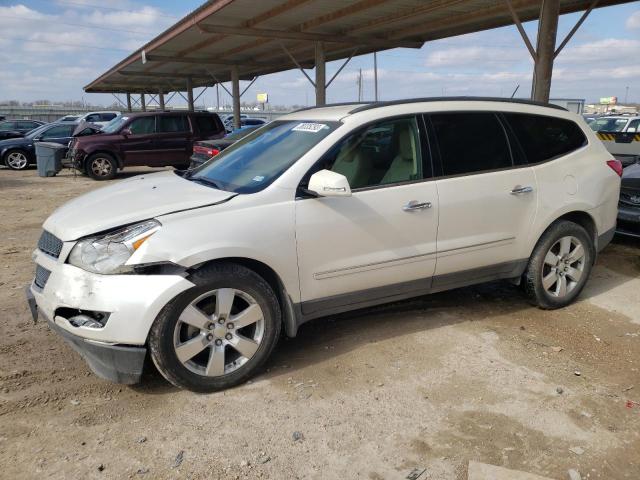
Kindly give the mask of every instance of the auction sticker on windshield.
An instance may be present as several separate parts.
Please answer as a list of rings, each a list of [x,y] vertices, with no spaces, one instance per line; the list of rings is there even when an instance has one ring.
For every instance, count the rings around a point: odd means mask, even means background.
[[[300,123],[291,130],[294,131],[300,131],[305,132],[316,133],[324,129],[329,129],[328,125],[324,124],[316,123]]]

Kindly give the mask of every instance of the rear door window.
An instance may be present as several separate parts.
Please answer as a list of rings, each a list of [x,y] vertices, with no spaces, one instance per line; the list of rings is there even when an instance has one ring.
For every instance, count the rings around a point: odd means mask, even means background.
[[[153,134],[155,131],[155,116],[145,116],[134,119],[129,125],[128,129],[129,128],[132,134],[136,135],[147,134]]]
[[[101,121],[100,116],[99,114],[92,114],[86,116],[85,121],[90,123],[94,122],[98,122]]]
[[[187,119],[185,115],[160,115],[158,118],[158,133],[184,132],[189,130]]]
[[[211,115],[196,115],[194,118],[197,127],[201,135],[210,135],[222,132],[224,128],[221,123],[217,116]]]
[[[18,127],[16,127],[16,122],[4,122],[0,124],[0,131],[8,131],[13,130]]]
[[[569,153],[578,149],[587,144],[587,140],[581,128],[574,121],[548,116],[513,113],[505,113],[504,116],[514,133],[517,140],[525,154],[529,163],[536,163],[546,161]]]
[[[457,112],[453,113],[441,113],[429,115],[434,131],[442,165],[442,172],[444,176],[469,174],[511,167],[513,164],[510,149],[504,129],[497,116],[491,112]]]
[[[22,130],[30,130],[36,128],[40,126],[40,124],[34,122],[28,121],[22,121],[18,122],[18,128]]]

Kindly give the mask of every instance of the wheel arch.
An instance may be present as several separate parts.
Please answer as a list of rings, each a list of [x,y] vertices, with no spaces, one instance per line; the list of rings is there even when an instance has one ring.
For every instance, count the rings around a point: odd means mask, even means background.
[[[573,222],[583,227],[587,232],[592,240],[594,249],[593,256],[595,263],[596,256],[598,249],[598,232],[595,219],[587,211],[581,210],[572,210],[559,216],[548,222],[548,224],[539,232],[530,252],[530,256],[533,252],[533,250],[540,240],[540,239],[549,228],[556,222],[564,220]]]
[[[201,263],[189,269],[191,272],[196,271],[207,265],[218,263],[232,263],[243,266],[253,271],[262,277],[269,285],[273,290],[278,300],[283,316],[282,320],[285,332],[290,337],[295,337],[297,333],[298,321],[297,311],[289,295],[281,278],[275,270],[264,262],[254,259],[246,257],[223,257]]]

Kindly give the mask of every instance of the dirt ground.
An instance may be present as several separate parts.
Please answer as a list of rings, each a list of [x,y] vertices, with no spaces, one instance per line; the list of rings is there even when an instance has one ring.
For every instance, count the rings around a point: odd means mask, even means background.
[[[419,479],[466,479],[467,462],[474,460],[564,480],[570,467],[579,471],[584,479],[640,479],[640,402],[640,374],[640,242],[617,238],[601,255],[587,287],[576,304],[559,311],[542,311],[527,305],[517,287],[502,282],[467,288],[315,321],[302,327],[298,338],[281,341],[265,372],[241,387],[207,396],[176,390],[151,370],[141,385],[130,387],[108,383],[91,374],[84,361],[42,323],[32,324],[22,289],[31,281],[34,270],[30,257],[46,217],[59,205],[81,193],[105,185],[66,173],[50,179],[38,178],[34,169],[19,173],[0,168],[0,477],[10,479],[34,478],[347,479],[405,479],[414,468],[426,469]]]

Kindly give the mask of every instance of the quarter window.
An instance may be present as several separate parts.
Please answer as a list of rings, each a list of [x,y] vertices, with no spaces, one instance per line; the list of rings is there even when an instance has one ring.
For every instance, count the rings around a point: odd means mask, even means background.
[[[130,123],[129,128],[132,134],[150,134],[154,133],[155,129],[155,116],[143,116],[145,117],[136,118]]]
[[[325,168],[343,175],[347,178],[352,189],[363,188],[423,179],[423,165],[419,131],[415,117],[385,121],[374,124],[346,138],[332,149],[320,169]]]
[[[463,113],[446,113],[434,114],[430,116],[435,133],[442,163],[443,175],[460,175],[511,167],[512,161],[510,150],[504,130],[496,115],[490,112],[467,112]]]
[[[99,114],[100,121],[105,122],[111,121],[111,120],[117,116],[115,113],[107,112],[105,113],[103,113]]]
[[[213,115],[196,115],[194,118],[197,125],[199,131],[201,135],[207,136],[215,134],[224,131],[224,128],[217,117]]]
[[[585,135],[575,122],[555,117],[512,113],[504,114],[526,156],[529,163],[536,163],[548,160],[567,154],[584,146],[587,142]]]
[[[158,133],[183,132],[189,130],[186,119],[186,116],[182,115],[162,115],[158,117]]]

